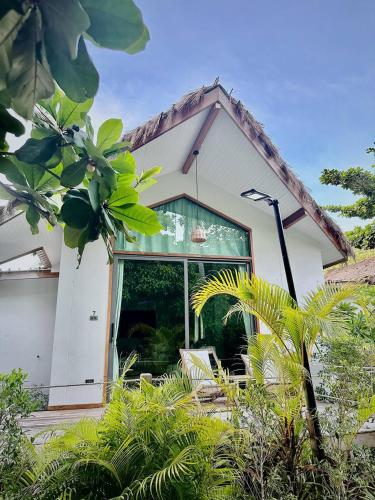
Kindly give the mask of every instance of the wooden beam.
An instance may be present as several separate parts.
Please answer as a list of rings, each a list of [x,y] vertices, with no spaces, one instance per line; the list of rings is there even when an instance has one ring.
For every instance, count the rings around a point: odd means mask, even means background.
[[[59,272],[52,272],[48,270],[27,270],[25,271],[10,271],[0,272],[0,281],[11,280],[37,279],[50,278],[59,278]]]
[[[304,208],[302,207],[284,219],[283,220],[282,222],[284,229],[287,229],[299,221],[306,216],[306,212]]]
[[[187,175],[193,162],[194,156],[194,151],[199,151],[203,143],[219,112],[221,108],[221,104],[217,102],[212,105],[206,118],[199,132],[189,153],[186,159],[182,168],[182,173]]]

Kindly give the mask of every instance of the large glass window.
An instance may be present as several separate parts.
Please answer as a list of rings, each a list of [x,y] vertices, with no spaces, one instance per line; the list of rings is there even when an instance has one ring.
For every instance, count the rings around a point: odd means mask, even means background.
[[[240,270],[250,272],[249,231],[184,197],[155,207],[165,228],[160,234],[150,237],[137,235],[137,244],[127,243],[120,234],[116,242],[116,250],[145,253],[150,256],[118,256],[114,280],[114,294],[112,324],[113,330],[111,349],[111,369],[115,378],[122,360],[135,351],[140,357],[130,376],[137,376],[142,372],[150,372],[155,377],[174,370],[179,360],[179,349],[214,346],[224,367],[235,373],[244,369],[239,356],[253,328],[253,320],[247,315],[235,315],[224,324],[223,318],[234,301],[230,296],[217,296],[207,303],[200,318],[196,318],[189,301],[194,289],[208,276],[213,275],[224,269]],[[191,242],[191,232],[198,222],[205,229],[207,241],[200,244]]]
[[[115,250],[136,251],[150,253],[187,254],[194,255],[244,257],[249,257],[250,253],[248,231],[186,198],[180,198],[154,208],[158,212],[161,222],[165,228],[160,234],[150,237],[137,234],[137,243],[127,243],[121,233],[117,236]],[[191,232],[198,222],[206,230],[207,242],[199,244],[191,242]]]
[[[209,300],[205,306],[199,318],[195,314],[191,307],[189,310],[189,348],[199,348],[209,346],[214,346],[218,357],[221,360],[223,367],[228,369],[233,373],[242,372],[244,367],[239,354],[243,352],[247,343],[247,337],[253,330],[252,318],[247,314],[231,316],[228,320],[224,322],[224,318],[229,309],[236,301],[234,298],[227,295],[219,295]],[[245,265],[226,263],[204,262],[189,262],[189,297],[193,293],[197,286],[208,276],[212,276],[224,269],[246,271]]]
[[[124,274],[122,292],[122,302],[117,335],[117,350],[120,362],[133,352],[137,352],[139,359],[129,376],[136,376],[143,372],[149,372],[156,376],[169,372],[175,368],[179,358],[179,349],[185,347],[184,284],[184,266],[182,262],[138,260],[123,260]]]

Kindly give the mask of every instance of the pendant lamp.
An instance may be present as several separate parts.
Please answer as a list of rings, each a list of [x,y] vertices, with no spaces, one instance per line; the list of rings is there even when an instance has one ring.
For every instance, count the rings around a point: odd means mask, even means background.
[[[196,209],[197,207],[196,218],[196,223],[191,233],[191,241],[194,243],[203,243],[207,241],[206,233],[203,227],[200,223],[198,217],[199,205],[197,204]],[[197,160],[199,152],[197,149],[193,153],[195,157],[195,170],[196,192],[196,199],[198,203],[199,200],[198,177],[198,164]]]

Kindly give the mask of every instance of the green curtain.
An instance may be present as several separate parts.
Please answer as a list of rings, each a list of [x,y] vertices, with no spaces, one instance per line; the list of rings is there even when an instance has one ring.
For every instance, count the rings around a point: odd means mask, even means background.
[[[119,357],[117,347],[117,339],[121,313],[122,301],[123,284],[124,274],[124,260],[118,260],[117,265],[117,270],[115,286],[115,292],[114,299],[115,297],[114,312],[114,323],[112,345],[112,374],[113,381],[117,379],[119,375]]]
[[[126,241],[123,234],[118,234],[115,246],[116,250],[137,251],[151,253],[171,253],[222,256],[243,257],[250,255],[248,232],[235,224],[200,206],[186,198],[181,198],[155,208],[165,229],[160,234],[150,237],[136,234],[137,243],[130,243]],[[207,238],[206,243],[193,243],[190,238],[191,232],[197,223],[205,229]]]

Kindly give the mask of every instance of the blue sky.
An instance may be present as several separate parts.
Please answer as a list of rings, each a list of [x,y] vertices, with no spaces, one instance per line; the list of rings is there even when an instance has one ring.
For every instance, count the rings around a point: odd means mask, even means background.
[[[96,123],[108,117],[122,117],[127,129],[139,124],[168,107],[186,92],[204,84],[210,84],[218,75],[222,84],[244,103],[262,124],[286,160],[305,183],[319,203],[347,203],[353,200],[352,195],[338,188],[319,185],[319,174],[324,167],[344,168],[359,165],[369,167],[374,159],[364,152],[375,139],[375,43],[374,38],[375,0],[205,0],[136,0],[151,34],[151,39],[145,51],[133,56],[92,47],[90,51],[100,72],[101,82],[93,112]],[[358,222],[341,218],[339,222],[345,230]]]

